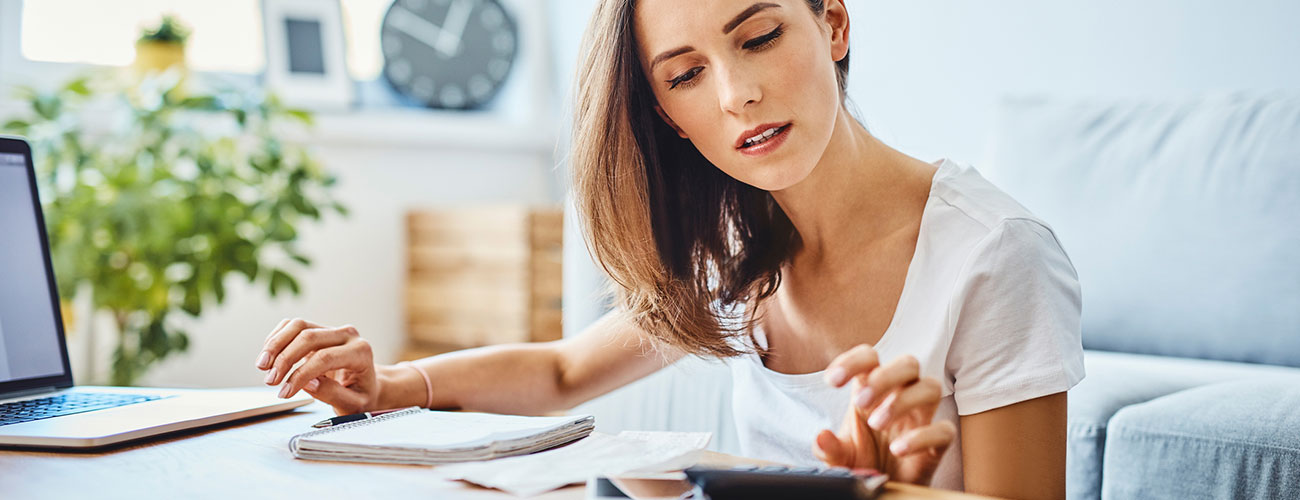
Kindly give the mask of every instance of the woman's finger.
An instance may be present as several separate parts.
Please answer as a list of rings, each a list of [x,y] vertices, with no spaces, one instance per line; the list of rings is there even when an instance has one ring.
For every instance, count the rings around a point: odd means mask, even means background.
[[[821,461],[832,467],[848,467],[851,455],[842,441],[831,430],[822,430],[814,440],[813,449],[814,456]]]
[[[313,328],[321,328],[324,326],[299,318],[295,318],[286,323],[272,334],[270,338],[266,341],[261,356],[269,359],[267,366],[273,365],[276,357],[302,330]]]
[[[856,376],[865,376],[879,366],[878,356],[875,349],[865,343],[852,348],[836,357],[827,367],[826,376],[826,382],[835,387],[840,387]]]
[[[286,318],[277,324],[277,326],[269,332],[264,341],[264,348],[260,353],[255,367],[262,370],[268,369],[271,365],[272,361],[270,353],[265,348],[266,345],[274,335],[288,323],[292,319]]]
[[[303,390],[315,398],[333,407],[338,415],[344,415],[356,413],[364,410],[365,406],[364,396],[345,387],[327,375],[322,375],[304,384]]]
[[[291,397],[308,382],[332,370],[342,368],[359,371],[366,370],[373,368],[372,356],[369,345],[365,340],[358,338],[345,344],[314,351],[307,356],[301,365],[296,368],[285,380],[284,385],[278,395],[282,398]]]
[[[891,442],[889,448],[891,453],[899,458],[919,454],[928,454],[936,457],[942,455],[952,443],[956,435],[956,426],[951,422],[944,419],[929,425],[905,432]]]
[[[320,328],[324,326],[301,318],[293,318],[284,323],[267,338],[264,344],[264,350],[275,354],[287,344],[297,332],[310,328]]]
[[[272,366],[265,379],[266,385],[275,385],[288,373],[289,369],[301,359],[313,351],[343,344],[349,339],[348,328],[344,327],[339,329],[321,328],[311,328],[300,331],[281,352],[275,356]]]
[[[867,422],[873,429],[882,430],[892,423],[900,416],[907,415],[912,412],[918,417],[917,421],[922,425],[928,424],[931,420],[942,397],[942,388],[937,380],[930,378],[923,378],[908,385],[880,404],[870,415]]]
[[[853,403],[864,418],[889,394],[918,380],[920,373],[919,363],[914,356],[904,355],[891,361],[872,371],[866,378],[864,385],[855,396]]]

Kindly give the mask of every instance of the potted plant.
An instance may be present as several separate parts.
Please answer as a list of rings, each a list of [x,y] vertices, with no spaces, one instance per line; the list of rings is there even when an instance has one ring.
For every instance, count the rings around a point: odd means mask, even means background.
[[[187,349],[190,340],[179,317],[198,317],[207,309],[224,301],[227,279],[237,276],[265,285],[271,295],[301,291],[293,274],[311,261],[295,244],[300,225],[346,209],[332,198],[333,178],[307,149],[280,139],[284,127],[310,125],[310,114],[283,107],[275,97],[253,92],[222,91],[207,95],[182,95],[175,72],[164,72],[137,82],[110,78],[78,78],[52,91],[20,90],[31,111],[2,125],[4,130],[28,137],[31,141],[59,291],[63,300],[91,305],[79,320],[92,324],[94,316],[111,318],[117,338],[108,382],[129,386],[156,362]],[[113,125],[88,130],[84,125],[93,114],[102,125],[106,114]]]
[[[136,43],[136,56],[134,65],[140,73],[160,72],[175,68],[183,71],[185,67],[185,44],[191,31],[174,17],[168,15],[163,17],[156,27],[145,29]]]

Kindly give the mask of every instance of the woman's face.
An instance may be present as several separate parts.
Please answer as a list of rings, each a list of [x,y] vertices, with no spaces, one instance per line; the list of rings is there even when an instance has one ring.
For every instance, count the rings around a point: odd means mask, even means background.
[[[841,104],[835,64],[847,52],[847,20],[841,0],[826,0],[826,13],[819,19],[803,0],[637,0],[635,27],[641,62],[657,101],[659,114],[711,162],[733,178],[769,192],[784,189],[802,181],[819,162],[829,142]]]

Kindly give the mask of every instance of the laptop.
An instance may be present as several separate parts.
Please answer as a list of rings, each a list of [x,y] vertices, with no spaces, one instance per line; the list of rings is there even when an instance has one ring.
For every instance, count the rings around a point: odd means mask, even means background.
[[[306,395],[284,401],[268,391],[210,390],[74,386],[71,371],[43,216],[38,199],[30,147],[20,138],[0,136],[0,446],[59,448],[97,448],[137,439],[294,409],[312,402]]]

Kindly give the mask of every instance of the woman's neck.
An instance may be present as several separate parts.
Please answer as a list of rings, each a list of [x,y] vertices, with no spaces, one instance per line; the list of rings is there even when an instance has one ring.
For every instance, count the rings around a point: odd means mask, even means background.
[[[842,256],[859,255],[862,249],[897,232],[914,226],[924,208],[935,167],[898,151],[877,140],[841,106],[826,151],[807,178],[795,185],[772,194],[799,232],[803,245],[796,257],[802,261],[834,263]]]

